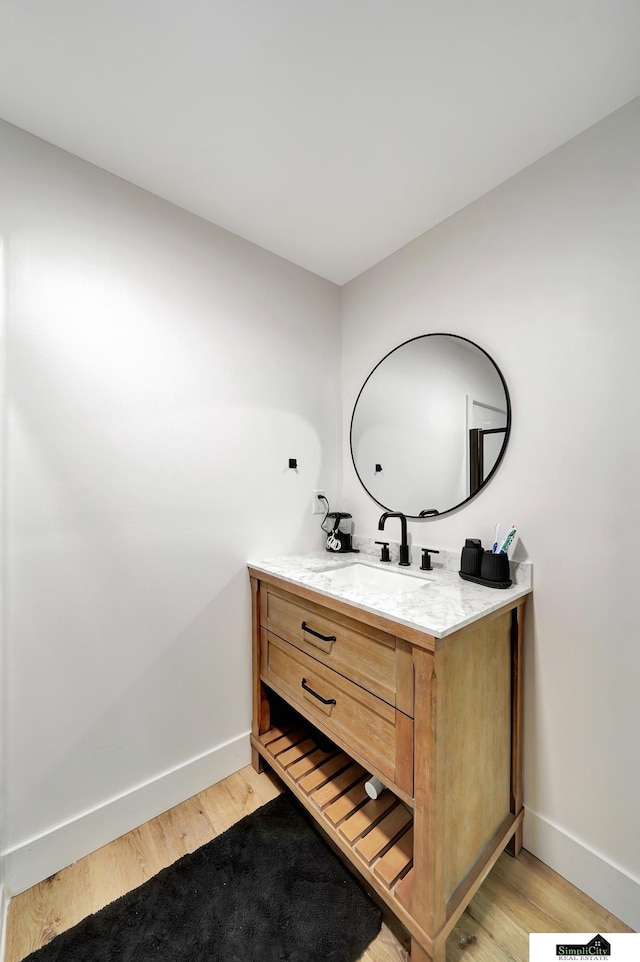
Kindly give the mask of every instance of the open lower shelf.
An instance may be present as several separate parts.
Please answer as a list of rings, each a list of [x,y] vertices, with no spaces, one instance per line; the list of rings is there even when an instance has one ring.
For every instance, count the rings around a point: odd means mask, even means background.
[[[371,800],[364,789],[369,773],[336,746],[319,745],[312,731],[294,723],[273,728],[268,732],[252,739],[253,745],[316,819],[330,839],[349,855],[365,877],[369,876],[377,889],[392,895],[394,886],[409,873],[413,864],[413,819],[411,811],[388,789],[376,800]]]

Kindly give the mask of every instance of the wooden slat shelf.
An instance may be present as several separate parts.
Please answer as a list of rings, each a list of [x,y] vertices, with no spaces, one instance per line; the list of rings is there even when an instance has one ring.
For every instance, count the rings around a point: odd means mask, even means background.
[[[406,876],[413,864],[413,818],[410,810],[387,789],[377,800],[370,799],[364,787],[368,772],[337,747],[319,748],[312,734],[301,726],[296,726],[274,728],[255,739],[256,746],[270,766],[289,786],[302,803],[312,811],[327,835],[343,849],[347,847],[362,873],[376,889],[385,891],[391,898],[395,884]]]

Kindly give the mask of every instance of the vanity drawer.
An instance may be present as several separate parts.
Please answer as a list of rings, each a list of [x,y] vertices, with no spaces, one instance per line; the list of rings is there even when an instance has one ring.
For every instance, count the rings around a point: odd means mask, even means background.
[[[413,740],[413,721],[387,703],[280,638],[265,631],[263,641],[267,652],[263,667],[263,679],[290,701],[300,706],[309,718],[316,721],[330,735],[334,735],[366,764],[368,759],[375,760],[374,768],[386,779],[397,784],[408,794],[412,794]]]
[[[317,660],[345,676],[391,705],[397,705],[408,714],[413,715],[412,693],[405,690],[408,686],[400,681],[411,667],[406,662],[410,656],[408,650],[397,644],[394,636],[335,613],[311,602],[306,602],[270,587],[264,593],[262,601],[261,622],[263,627],[294,645]],[[399,685],[403,690],[398,698]]]

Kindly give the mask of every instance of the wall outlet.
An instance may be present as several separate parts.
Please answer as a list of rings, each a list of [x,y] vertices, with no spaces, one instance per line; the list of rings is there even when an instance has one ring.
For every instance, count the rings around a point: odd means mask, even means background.
[[[325,514],[328,508],[327,503],[320,496],[325,496],[325,492],[324,489],[313,490],[312,510],[312,514],[316,515],[319,514]]]

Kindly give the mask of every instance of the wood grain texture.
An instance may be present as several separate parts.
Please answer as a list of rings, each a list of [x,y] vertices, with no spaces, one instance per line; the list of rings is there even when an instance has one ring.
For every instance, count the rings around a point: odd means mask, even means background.
[[[444,751],[446,761],[444,793],[441,799],[445,809],[443,850],[445,861],[444,891],[447,900],[477,859],[479,852],[510,811],[511,747],[511,613],[507,612],[498,619],[479,623],[474,631],[466,634],[447,649],[446,676],[440,679],[445,682],[446,716],[444,728],[440,735],[445,738]]]
[[[348,742],[354,757],[366,758],[371,755],[370,746],[376,745],[375,760],[382,779],[387,783],[395,781],[398,744],[396,736],[396,714],[404,719],[393,707],[349,679],[313,659],[306,653],[276,636],[268,633],[268,663],[264,678],[267,683],[291,702],[322,731],[337,742]],[[405,756],[412,750],[412,739],[406,738],[401,747]]]
[[[400,901],[405,903],[421,926],[430,933],[436,933],[446,920],[446,902],[443,889],[444,864],[438,854],[443,846],[445,809],[444,801],[445,767],[444,744],[438,733],[444,731],[445,687],[447,648],[433,655],[423,650],[414,650],[415,690],[415,737],[416,743],[414,781],[415,818],[414,823],[414,869],[398,887],[397,893]]]
[[[81,920],[132,889],[186,853],[196,849],[281,792],[281,783],[270,773],[259,775],[249,766],[14,898],[10,903],[5,962],[17,962]],[[518,860],[502,854],[446,942],[446,962],[528,962],[528,932],[575,931],[625,932],[632,931],[603,908],[524,850]],[[360,962],[408,962],[408,937],[391,918],[362,956]],[[461,940],[474,939],[461,946]]]
[[[349,675],[354,681],[392,705],[396,705],[396,644],[393,636],[370,627],[361,625],[353,620],[334,613],[330,618],[325,607],[315,604],[299,605],[289,596],[266,586],[262,590],[267,595],[267,620],[262,622],[262,626],[338,672]]]
[[[511,813],[517,813],[523,806],[523,694],[524,678],[523,638],[524,626],[524,600],[521,605],[511,613],[512,621],[511,653],[512,657],[512,755],[511,778]],[[523,829],[520,827],[509,844],[508,850],[513,857],[519,855],[523,845]]]
[[[252,607],[252,701],[253,707],[252,728],[253,734],[259,735],[270,728],[270,719],[269,704],[260,681],[260,667],[262,659],[261,644],[260,613],[262,603],[261,598],[260,585],[255,579],[251,579]]]

